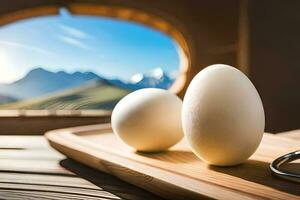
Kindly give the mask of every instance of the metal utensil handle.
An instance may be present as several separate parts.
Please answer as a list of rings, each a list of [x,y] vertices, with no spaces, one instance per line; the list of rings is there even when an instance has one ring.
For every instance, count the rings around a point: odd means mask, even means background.
[[[280,170],[280,166],[287,163],[291,162],[295,160],[300,159],[300,150],[294,152],[292,152],[282,156],[276,159],[270,164],[270,168],[271,170],[275,175],[285,179],[293,181],[300,182],[300,174],[293,173],[286,171],[284,171]]]

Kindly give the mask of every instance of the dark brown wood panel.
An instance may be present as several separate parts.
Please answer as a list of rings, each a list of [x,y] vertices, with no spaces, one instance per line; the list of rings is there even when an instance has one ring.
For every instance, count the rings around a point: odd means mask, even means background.
[[[300,44],[300,16],[299,12],[300,8],[300,1],[296,0],[283,1],[279,0],[253,0],[249,1],[250,41],[250,77],[260,93],[264,106],[266,114],[266,130],[272,132],[280,132],[300,128],[299,112],[300,112]]]
[[[5,135],[3,134],[10,135],[42,135],[47,131],[55,129],[71,127],[75,126],[88,125],[104,123],[110,123],[110,116],[78,116],[74,115],[66,116],[58,116],[52,115],[54,116],[20,116],[14,117],[16,116],[10,117],[0,116],[0,135]]]

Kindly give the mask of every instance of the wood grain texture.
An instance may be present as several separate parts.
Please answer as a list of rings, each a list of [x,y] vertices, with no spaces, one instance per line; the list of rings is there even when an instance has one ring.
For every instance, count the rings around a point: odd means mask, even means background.
[[[295,130],[284,132],[283,132],[277,135],[279,136],[292,139],[295,140],[300,141],[300,129],[296,130]]]
[[[71,199],[75,200],[84,199],[107,199],[111,200],[118,199],[130,199],[134,200],[151,199],[160,199],[160,198],[141,189],[120,180],[110,175],[98,171],[83,165],[65,157],[50,147],[44,137],[40,136],[0,136],[0,199],[12,199],[29,200],[34,199],[38,200],[43,199]]]
[[[244,164],[234,167],[220,167],[210,166],[204,163],[193,154],[184,140],[168,151],[160,153],[137,153],[130,149],[115,138],[111,131],[109,126],[96,125],[49,132],[46,136],[54,148],[71,158],[97,169],[111,174],[163,197],[173,199],[193,199],[206,198],[229,199],[259,199],[263,198],[278,199],[300,199],[300,188],[299,184],[282,180],[272,175],[269,169],[269,165],[272,160],[284,154],[299,149],[300,142],[266,133],[260,146],[256,153]],[[299,169],[299,163],[295,163],[291,168],[295,169]]]

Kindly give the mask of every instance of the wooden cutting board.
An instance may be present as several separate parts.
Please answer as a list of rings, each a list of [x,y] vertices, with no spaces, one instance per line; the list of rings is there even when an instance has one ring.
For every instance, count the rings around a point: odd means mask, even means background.
[[[57,130],[46,133],[46,136],[51,146],[67,156],[96,169],[106,172],[163,197],[170,199],[198,199],[205,198],[228,199],[262,199],[266,198],[271,199],[300,199],[300,184],[288,181],[275,177],[271,172],[269,168],[270,162],[281,155],[300,149],[300,141],[293,140],[265,133],[261,145],[253,156],[245,163],[241,165],[233,167],[220,167],[210,166],[198,159],[190,150],[184,139],[168,151],[159,153],[139,153],[132,150],[119,141],[112,132],[109,125],[94,125],[75,128]],[[290,170],[299,172],[300,168],[300,163],[295,162],[285,166]]]

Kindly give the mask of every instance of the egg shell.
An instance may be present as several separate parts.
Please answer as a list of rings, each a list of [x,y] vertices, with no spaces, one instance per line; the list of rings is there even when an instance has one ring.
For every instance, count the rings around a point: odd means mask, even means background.
[[[210,164],[221,166],[228,166],[240,164],[246,160],[255,152],[261,141],[263,135],[265,123],[265,117],[262,102],[256,89],[247,76],[237,69],[227,65],[219,64],[208,66],[195,76],[191,82],[188,88],[183,101],[182,116],[182,124],[185,136],[193,151],[198,157]]]
[[[139,151],[154,152],[164,150],[172,146],[182,139],[183,133],[181,123],[181,115],[182,101],[175,95],[166,90],[151,88],[138,90],[129,94],[119,101],[113,111],[111,121],[114,133],[126,144]]]

